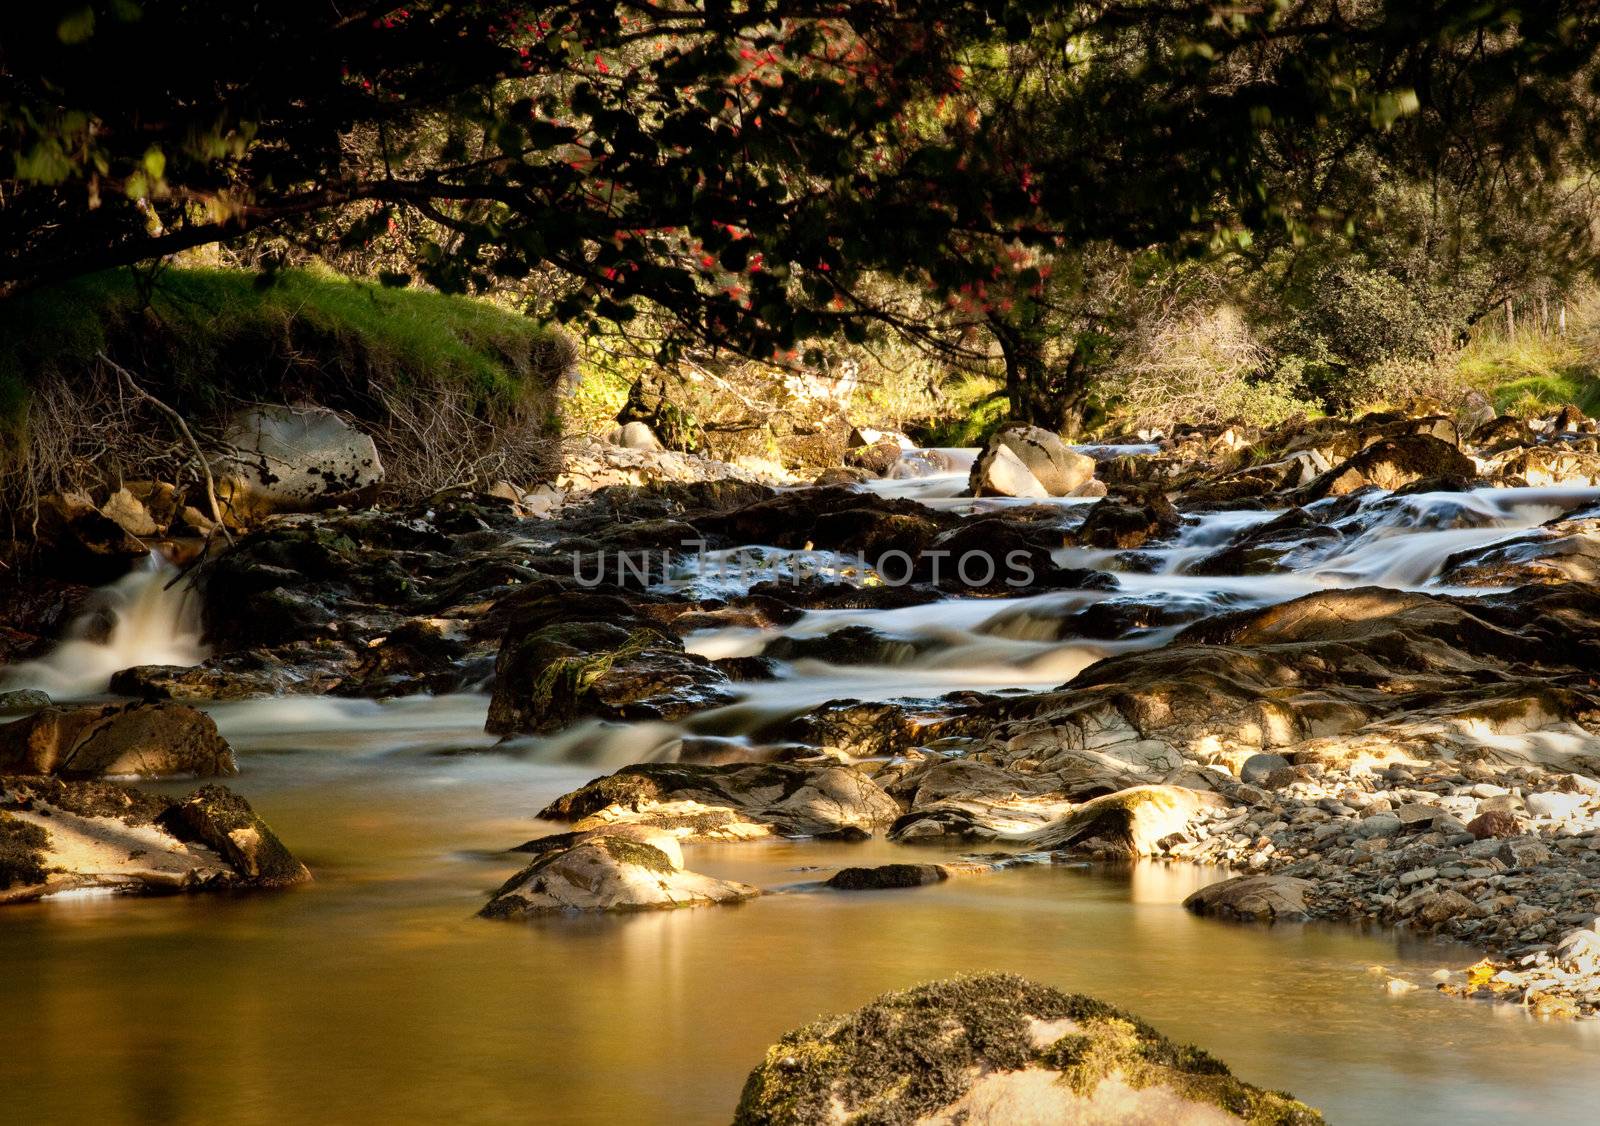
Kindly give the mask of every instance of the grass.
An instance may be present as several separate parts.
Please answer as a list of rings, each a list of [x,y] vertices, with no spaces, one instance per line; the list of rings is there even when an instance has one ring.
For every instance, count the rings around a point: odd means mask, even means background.
[[[192,409],[206,410],[229,396],[275,398],[297,395],[354,407],[377,385],[393,389],[446,382],[463,391],[486,416],[511,412],[548,393],[554,335],[540,324],[486,301],[413,290],[393,290],[328,274],[293,269],[277,275],[269,286],[252,272],[220,269],[167,269],[156,276],[147,301],[131,271],[112,271],[0,302],[0,413],[14,421],[26,405],[29,388],[49,376],[72,378],[94,363],[95,352],[105,351]]]
[[[1545,415],[1571,403],[1591,416],[1600,414],[1600,358],[1590,346],[1593,337],[1580,323],[1566,333],[1524,331],[1509,337],[1501,333],[1484,333],[1476,336],[1458,356],[1456,367],[1458,379],[1488,396],[1499,414]]]
[[[941,416],[925,425],[911,428],[913,436],[923,445],[931,447],[956,448],[982,446],[995,431],[1009,419],[1009,408],[1007,398],[999,392],[1002,386],[999,380],[978,376],[970,376],[962,379],[946,391],[947,399],[941,406]]]

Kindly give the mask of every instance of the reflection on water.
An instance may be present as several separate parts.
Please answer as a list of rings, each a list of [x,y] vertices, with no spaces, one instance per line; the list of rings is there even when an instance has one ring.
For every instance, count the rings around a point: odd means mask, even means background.
[[[316,883],[285,895],[48,903],[10,908],[0,918],[8,1050],[0,1054],[0,1086],[11,1121],[234,1122],[432,1120],[586,1123],[727,1121],[745,1074],[780,1032],[824,1013],[855,1008],[881,991],[960,972],[1007,969],[1130,1007],[1170,1034],[1214,1050],[1250,1081],[1291,1089],[1341,1121],[1391,1121],[1398,1106],[1415,1122],[1589,1121],[1600,1084],[1591,1067],[1594,1027],[1536,1023],[1513,1012],[1420,993],[1390,999],[1365,967],[1380,962],[1422,980],[1433,967],[1466,963],[1470,952],[1333,926],[1258,928],[1193,919],[1177,903],[1210,873],[1148,864],[1123,873],[1068,867],[1022,869],[907,891],[844,894],[805,889],[835,866],[943,856],[932,849],[794,842],[690,848],[690,864],[705,872],[792,891],[738,906],[622,917],[491,924],[471,916],[519,862],[498,850],[548,829],[531,813],[593,772],[488,757],[377,754],[378,737],[360,754],[350,745],[315,753],[246,753],[238,786],[318,873]]]

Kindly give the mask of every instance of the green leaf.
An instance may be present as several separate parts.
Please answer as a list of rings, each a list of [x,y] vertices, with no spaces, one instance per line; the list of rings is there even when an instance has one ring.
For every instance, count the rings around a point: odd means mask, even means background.
[[[95,28],[95,14],[92,6],[84,5],[65,16],[57,26],[57,35],[61,42],[71,45],[86,41],[93,35]]]

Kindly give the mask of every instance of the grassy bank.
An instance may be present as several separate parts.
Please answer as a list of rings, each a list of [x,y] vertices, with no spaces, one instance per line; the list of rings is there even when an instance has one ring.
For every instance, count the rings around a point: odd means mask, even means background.
[[[536,476],[552,457],[557,383],[574,356],[563,335],[489,302],[414,290],[394,290],[325,273],[286,271],[266,281],[250,271],[172,268],[147,279],[124,270],[97,275],[0,302],[0,424],[3,428],[6,503],[64,488],[94,488],[116,478],[159,477],[176,470],[169,425],[134,406],[96,355],[103,353],[136,374],[142,385],[203,430],[220,427],[232,411],[250,402],[313,402],[345,412],[374,433],[395,487],[420,491],[475,479]]]

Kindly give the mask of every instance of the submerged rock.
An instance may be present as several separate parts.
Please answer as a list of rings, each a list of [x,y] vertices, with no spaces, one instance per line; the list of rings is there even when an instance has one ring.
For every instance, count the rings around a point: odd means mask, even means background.
[[[1313,885],[1311,881],[1287,876],[1261,875],[1234,877],[1199,889],[1184,900],[1183,907],[1199,915],[1209,915],[1244,920],[1300,920],[1308,917],[1306,895]]]
[[[740,901],[760,894],[759,889],[685,870],[677,838],[670,833],[646,831],[627,826],[590,833],[569,834],[505,883],[479,913],[488,918],[505,918],[563,912],[594,911],[625,911],[693,906]]]
[[[1309,1124],[1323,1121],[1316,1111],[1283,1093],[1262,1090],[1234,1077],[1223,1063],[1198,1048],[1176,1044],[1130,1014],[1082,994],[1067,994],[1013,975],[991,974],[928,984],[881,996],[855,1013],[820,1020],[781,1037],[747,1079],[735,1116],[736,1126],[813,1126],[848,1122],[984,1124],[1169,1122]]]
[[[180,802],[111,783],[38,777],[0,777],[0,903],[25,901],[78,889],[101,888],[132,894],[156,894],[184,891],[279,888],[310,879],[310,875],[244,800],[221,786],[207,785]]]
[[[238,773],[232,752],[209,715],[184,705],[166,703],[46,707],[22,719],[0,726],[0,774],[47,774],[76,779],[109,776],[154,777],[171,775],[218,776]]]
[[[825,886],[838,890],[877,890],[919,887],[948,880],[950,873],[943,865],[894,863],[872,867],[850,867],[842,869],[827,880]]]

